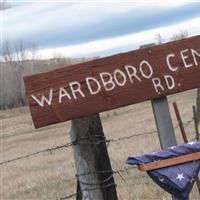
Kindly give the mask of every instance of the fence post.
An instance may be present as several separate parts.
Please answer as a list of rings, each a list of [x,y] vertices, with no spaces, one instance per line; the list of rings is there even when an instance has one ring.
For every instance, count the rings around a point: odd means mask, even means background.
[[[73,147],[74,151],[74,155],[76,170],[78,175],[77,177],[79,182],[83,200],[108,200],[112,199],[113,200],[117,200],[116,186],[114,182],[113,174],[106,145],[102,126],[99,114],[97,114],[90,117],[86,117],[72,120],[72,125],[70,133],[71,141],[75,141],[75,145]]]
[[[79,181],[77,178],[77,185],[76,196],[76,200],[82,200],[82,194]]]
[[[152,106],[156,124],[157,129],[161,146],[162,149],[167,148],[171,146],[176,146],[177,144],[174,130],[170,113],[167,97],[161,97],[161,98],[153,100],[152,101]]]
[[[156,124],[160,142],[161,146],[162,149],[177,145],[176,138],[173,126],[169,108],[167,97],[161,97],[161,98],[153,100],[152,101],[152,106]],[[179,200],[174,197],[172,195],[172,199],[175,200]]]

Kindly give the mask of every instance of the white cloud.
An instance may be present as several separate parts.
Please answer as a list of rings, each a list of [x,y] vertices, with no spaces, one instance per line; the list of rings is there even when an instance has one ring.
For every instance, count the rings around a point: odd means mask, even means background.
[[[38,53],[43,58],[52,58],[55,54],[70,57],[75,57],[97,55],[104,55],[122,51],[122,49],[130,50],[146,43],[150,43],[155,41],[155,34],[159,33],[168,40],[170,36],[179,31],[187,29],[191,35],[200,33],[200,18],[198,18],[179,24],[153,29],[146,31],[131,34],[132,30],[128,29],[125,33],[120,33],[121,35],[114,37],[111,32],[116,33],[115,27],[122,27],[116,17],[117,16],[126,16],[126,13],[131,13],[128,19],[135,19],[135,22],[141,22],[137,25],[132,24],[138,31],[137,27],[143,27],[144,23],[149,24],[154,20],[149,21],[148,14],[152,12],[156,18],[160,16],[159,14],[164,12],[169,13],[171,8],[181,6],[187,4],[189,1],[173,0],[153,0],[144,1],[116,0],[98,1],[86,0],[85,2],[81,1],[47,1],[49,0],[37,1],[32,0],[32,4],[28,4],[7,10],[1,12],[3,16],[2,28],[4,34],[3,39],[14,41],[19,38],[27,40],[35,39],[46,44],[51,44],[52,40],[56,42],[52,45],[58,46],[57,40],[62,39],[61,44],[68,44],[67,39],[72,44],[78,41],[79,44],[53,48],[48,48],[39,50]],[[105,27],[107,20],[110,22],[109,25],[114,27],[114,30],[109,31],[107,35],[101,30],[107,29]],[[104,35],[97,40],[96,33]],[[71,34],[72,35],[78,36],[74,38],[70,39]],[[79,41],[76,39],[79,37],[83,37],[83,39]],[[170,19],[170,23],[175,23],[176,22]],[[113,37],[111,38],[103,39],[103,37]],[[123,19],[122,24],[127,23]],[[38,46],[43,46],[39,42]],[[125,28],[129,27],[130,22],[128,22],[128,26]],[[90,37],[94,35],[94,39]],[[121,34],[130,33],[126,35]],[[115,26],[112,25],[116,22]],[[90,40],[90,42],[85,42]]]
[[[67,30],[79,28],[83,26],[95,24],[118,14],[125,14],[129,12],[133,12],[133,19],[136,14],[136,17],[140,16],[153,12],[157,10],[163,9],[163,11],[167,10],[173,7],[180,6],[186,3],[186,2],[170,0],[155,1],[120,1],[122,0],[114,1],[80,1],[36,1],[23,1],[26,2],[33,2],[30,4],[26,4],[22,6],[16,7],[2,11],[2,15],[3,37],[7,40],[15,40],[20,38],[24,38],[26,40],[35,36],[41,37],[48,32],[52,33],[57,31],[62,35],[61,29]]]
[[[155,36],[158,32],[159,33],[167,40],[169,40],[172,35],[182,30],[187,30],[190,36],[195,35],[200,33],[200,28],[199,26],[200,22],[200,18],[196,18],[189,21],[171,26],[162,27],[154,29],[147,31],[136,33],[118,37],[111,38],[109,39],[97,40],[92,42],[69,46],[52,49],[50,49],[52,48],[39,50],[38,53],[43,58],[49,58],[56,54],[61,55],[67,57],[75,57],[95,55],[98,56],[98,53],[101,54],[105,51],[111,50],[110,51],[111,54],[113,49],[116,53],[116,49],[119,53],[121,48],[128,47],[132,46],[132,48],[137,48],[141,45],[148,43],[156,42],[155,41]]]

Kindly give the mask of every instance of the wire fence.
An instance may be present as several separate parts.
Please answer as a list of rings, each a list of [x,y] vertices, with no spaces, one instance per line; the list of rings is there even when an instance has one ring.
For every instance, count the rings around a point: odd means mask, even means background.
[[[51,153],[57,150],[65,148],[68,148],[78,144],[95,144],[95,145],[106,142],[107,146],[111,143],[121,141],[128,140],[133,138],[142,136],[151,135],[157,133],[156,129],[152,131],[139,133],[137,134],[132,134],[128,136],[122,136],[124,137],[106,139],[104,136],[96,135],[92,135],[88,137],[83,137],[79,138],[74,141],[63,144],[57,146],[51,147],[38,151],[25,155],[20,156],[15,158],[0,162],[0,165],[6,164],[12,162],[31,157],[36,156],[43,153]],[[195,119],[192,119],[182,124],[185,126],[187,126],[191,124],[194,120]],[[91,137],[93,139],[99,139],[96,141],[91,141]],[[173,128],[177,129],[178,127],[178,125],[177,125]]]
[[[81,184],[89,186],[95,186],[93,187],[87,188],[83,190],[80,190],[75,193],[70,194],[61,198],[60,199],[60,200],[69,199],[78,195],[79,194],[81,194],[86,191],[96,190],[101,189],[105,189],[109,187],[116,187],[117,185],[113,183],[108,183],[115,174],[118,174],[121,179],[125,182],[125,177],[124,179],[121,173],[131,171],[129,170],[137,169],[137,167],[133,166],[129,167],[127,167],[123,169],[115,170],[110,171],[110,170],[103,171],[89,172],[81,174],[77,174],[75,175],[77,179]],[[103,180],[98,183],[86,182],[80,180],[79,177],[85,176],[93,174],[103,174],[107,173],[112,174],[107,177],[107,178]],[[101,186],[99,186],[99,185],[103,185]],[[97,188],[97,184],[98,186]]]
[[[80,190],[76,192],[60,198],[59,200],[70,199],[84,192],[94,190],[105,189],[111,187],[116,187],[117,185],[113,183],[108,183],[111,179],[116,173],[124,182],[125,180],[121,173],[126,172],[130,170],[137,169],[137,167],[136,167],[130,166],[132,167],[126,167],[123,169],[114,170],[110,171],[101,171],[89,172],[81,174],[76,174],[75,177],[70,179],[71,180],[76,180],[80,183],[87,186],[91,186],[90,187]],[[82,144],[93,144],[97,145],[101,143],[106,143],[108,147],[110,143],[113,143],[121,141],[128,140],[133,138],[138,137],[155,134],[158,132],[155,130],[152,131],[139,133],[137,134],[130,134],[132,135],[116,138],[112,138],[108,139],[103,136],[97,135],[93,135],[86,137],[82,137],[70,142],[53,147],[48,148],[25,155],[20,156],[15,158],[0,162],[0,165],[2,165],[16,161],[23,159],[29,158],[35,156],[45,153],[51,153],[57,150],[62,149],[69,148],[75,145]],[[80,179],[80,177],[85,176],[87,176],[93,174],[102,174],[109,173],[110,175],[105,179],[98,183],[89,182],[85,182]],[[194,119],[192,119],[182,124],[185,126],[189,126],[193,121],[194,123]],[[173,128],[177,129],[179,127],[178,124]]]

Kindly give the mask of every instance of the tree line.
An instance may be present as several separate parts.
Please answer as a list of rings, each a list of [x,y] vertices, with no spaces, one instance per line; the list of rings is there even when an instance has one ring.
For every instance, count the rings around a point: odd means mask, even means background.
[[[23,76],[29,75],[42,72],[48,71],[53,69],[70,65],[87,60],[84,58],[79,58],[75,59],[58,57],[57,58],[56,53],[53,58],[44,60],[40,59],[40,55],[37,54],[37,50],[38,48],[36,44],[30,42],[26,42],[22,40],[19,40],[15,42],[4,41],[0,54],[1,55],[0,64],[0,83],[1,87],[0,98],[0,109],[4,109],[27,105],[27,101],[25,95],[25,91],[23,79]]]

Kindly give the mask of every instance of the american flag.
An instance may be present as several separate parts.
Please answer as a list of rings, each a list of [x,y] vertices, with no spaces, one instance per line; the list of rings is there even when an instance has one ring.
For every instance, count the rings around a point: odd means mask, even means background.
[[[148,175],[162,188],[179,199],[187,200],[197,177],[200,169],[200,160],[196,160],[196,161],[189,162],[173,166],[158,169],[149,171],[147,171]],[[200,152],[200,141],[193,141],[186,144],[170,147],[170,148],[148,154],[136,156],[132,156],[128,157],[127,164],[134,165],[138,165],[166,159],[193,153]]]

